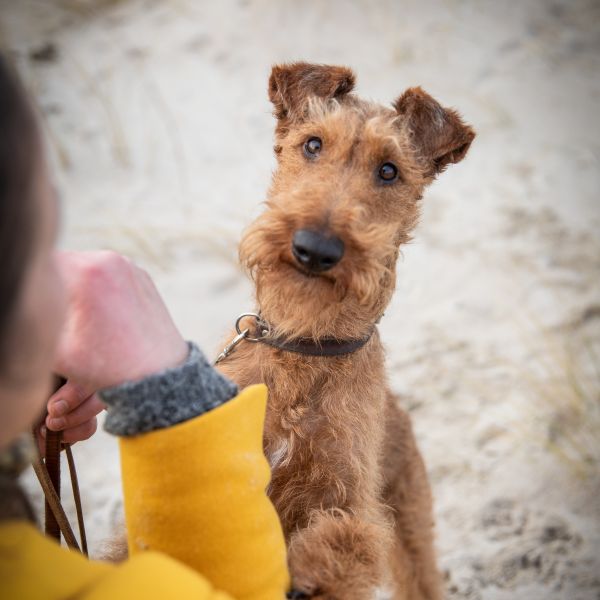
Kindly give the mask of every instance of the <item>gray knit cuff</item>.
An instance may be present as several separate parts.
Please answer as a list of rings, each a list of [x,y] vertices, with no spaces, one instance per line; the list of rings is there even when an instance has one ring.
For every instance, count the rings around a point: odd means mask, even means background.
[[[189,354],[185,363],[181,366],[154,374],[138,381],[124,383],[120,385],[102,390],[99,394],[102,400],[108,406],[104,427],[107,432],[120,436],[132,436],[168,427],[189,420],[215,408],[237,395],[238,387],[214,369],[194,343],[188,342]]]

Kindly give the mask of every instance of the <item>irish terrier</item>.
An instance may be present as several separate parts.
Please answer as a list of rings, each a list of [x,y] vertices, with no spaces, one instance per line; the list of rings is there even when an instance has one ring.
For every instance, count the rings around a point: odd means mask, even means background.
[[[288,545],[294,597],[351,600],[382,598],[437,600],[443,596],[435,559],[431,497],[425,469],[414,439],[408,414],[401,410],[387,385],[382,344],[376,327],[395,288],[395,268],[400,246],[408,241],[419,216],[419,203],[425,187],[449,164],[463,159],[475,135],[454,110],[444,108],[420,88],[409,88],[388,108],[353,95],[354,75],[348,68],[297,63],[273,67],[268,92],[277,119],[275,152],[278,162],[264,212],[247,231],[240,246],[240,258],[254,279],[260,320],[257,334],[263,343],[241,344],[219,368],[242,387],[264,381],[270,390],[264,437],[265,451],[273,469],[269,494],[281,518]]]

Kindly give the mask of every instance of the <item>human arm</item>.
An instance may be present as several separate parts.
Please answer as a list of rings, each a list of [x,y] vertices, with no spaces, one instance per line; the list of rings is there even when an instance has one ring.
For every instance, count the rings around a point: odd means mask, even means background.
[[[142,529],[138,518],[143,520],[143,535],[148,547],[171,555],[208,576],[211,582],[243,598],[281,598],[286,586],[285,548],[279,522],[265,491],[269,476],[268,466],[262,452],[262,429],[266,399],[265,388],[243,393],[237,398],[199,417],[188,413],[186,422],[156,430],[114,431],[123,434],[146,433],[121,440],[125,502],[130,535]],[[173,324],[158,294],[146,275],[125,259],[113,253],[94,255],[70,254],[65,257],[67,283],[70,293],[70,311],[57,362],[57,371],[68,377],[70,382],[90,392],[112,386],[104,395],[113,412],[109,411],[108,422],[114,422],[114,410],[121,410],[130,385],[153,379],[157,371],[177,372],[189,357],[187,346]],[[233,574],[243,574],[242,585],[231,589],[228,585],[238,585]],[[199,397],[192,395],[179,401],[194,404]],[[132,552],[140,551],[134,539],[130,537]],[[191,535],[182,537],[180,531],[189,531]],[[168,493],[177,488],[182,494]],[[205,506],[200,516],[198,506]],[[186,386],[197,391],[198,386]]]
[[[126,517],[130,553],[134,556],[143,551],[159,549],[206,576],[217,588],[225,590],[234,597],[253,599],[282,598],[288,583],[285,548],[282,531],[275,510],[265,494],[270,475],[269,468],[262,451],[262,433],[266,402],[266,387],[254,386],[243,391],[239,396],[206,414],[172,427],[133,437],[122,437],[120,442]]]
[[[45,597],[51,589],[56,597],[74,597],[90,600],[110,597],[115,600],[132,598],[194,600],[282,600],[288,583],[283,538],[277,517],[264,492],[264,486],[268,480],[268,467],[262,453],[261,442],[266,393],[264,386],[253,386],[219,408],[181,424],[142,435],[122,438],[121,448],[125,503],[131,552],[127,560],[118,565],[86,560],[79,554],[60,547],[52,540],[43,536],[26,522],[0,523],[0,597],[15,598]]]

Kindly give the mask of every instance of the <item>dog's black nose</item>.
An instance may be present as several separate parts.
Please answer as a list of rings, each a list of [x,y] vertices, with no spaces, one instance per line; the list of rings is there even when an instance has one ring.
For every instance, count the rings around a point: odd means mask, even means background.
[[[296,260],[305,268],[313,272],[322,272],[330,269],[336,265],[341,259],[344,253],[344,244],[342,240],[336,237],[330,237],[315,231],[302,229],[295,232],[292,245],[292,252]]]

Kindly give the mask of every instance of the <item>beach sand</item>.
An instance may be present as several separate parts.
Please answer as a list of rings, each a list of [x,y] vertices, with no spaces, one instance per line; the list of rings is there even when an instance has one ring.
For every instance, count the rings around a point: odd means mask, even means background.
[[[594,0],[506,2],[479,1],[279,1],[23,1],[0,0],[0,36],[12,51],[43,116],[64,215],[61,247],[76,249],[113,248],[130,256],[150,271],[183,333],[213,355],[238,314],[253,307],[251,286],[236,264],[236,247],[242,230],[260,210],[274,165],[272,149],[273,120],[265,89],[271,63],[296,59],[347,65],[355,69],[360,94],[389,104],[408,86],[420,85],[445,104],[457,107],[479,133],[465,162],[450,168],[425,194],[421,222],[398,267],[398,290],[380,325],[392,384],[411,413],[433,485],[440,561],[452,600],[597,600],[600,596],[600,181],[600,3]],[[100,431],[91,441],[75,446],[92,551],[96,556],[123,516],[116,441]],[[37,487],[28,474],[25,484],[39,502]]]

